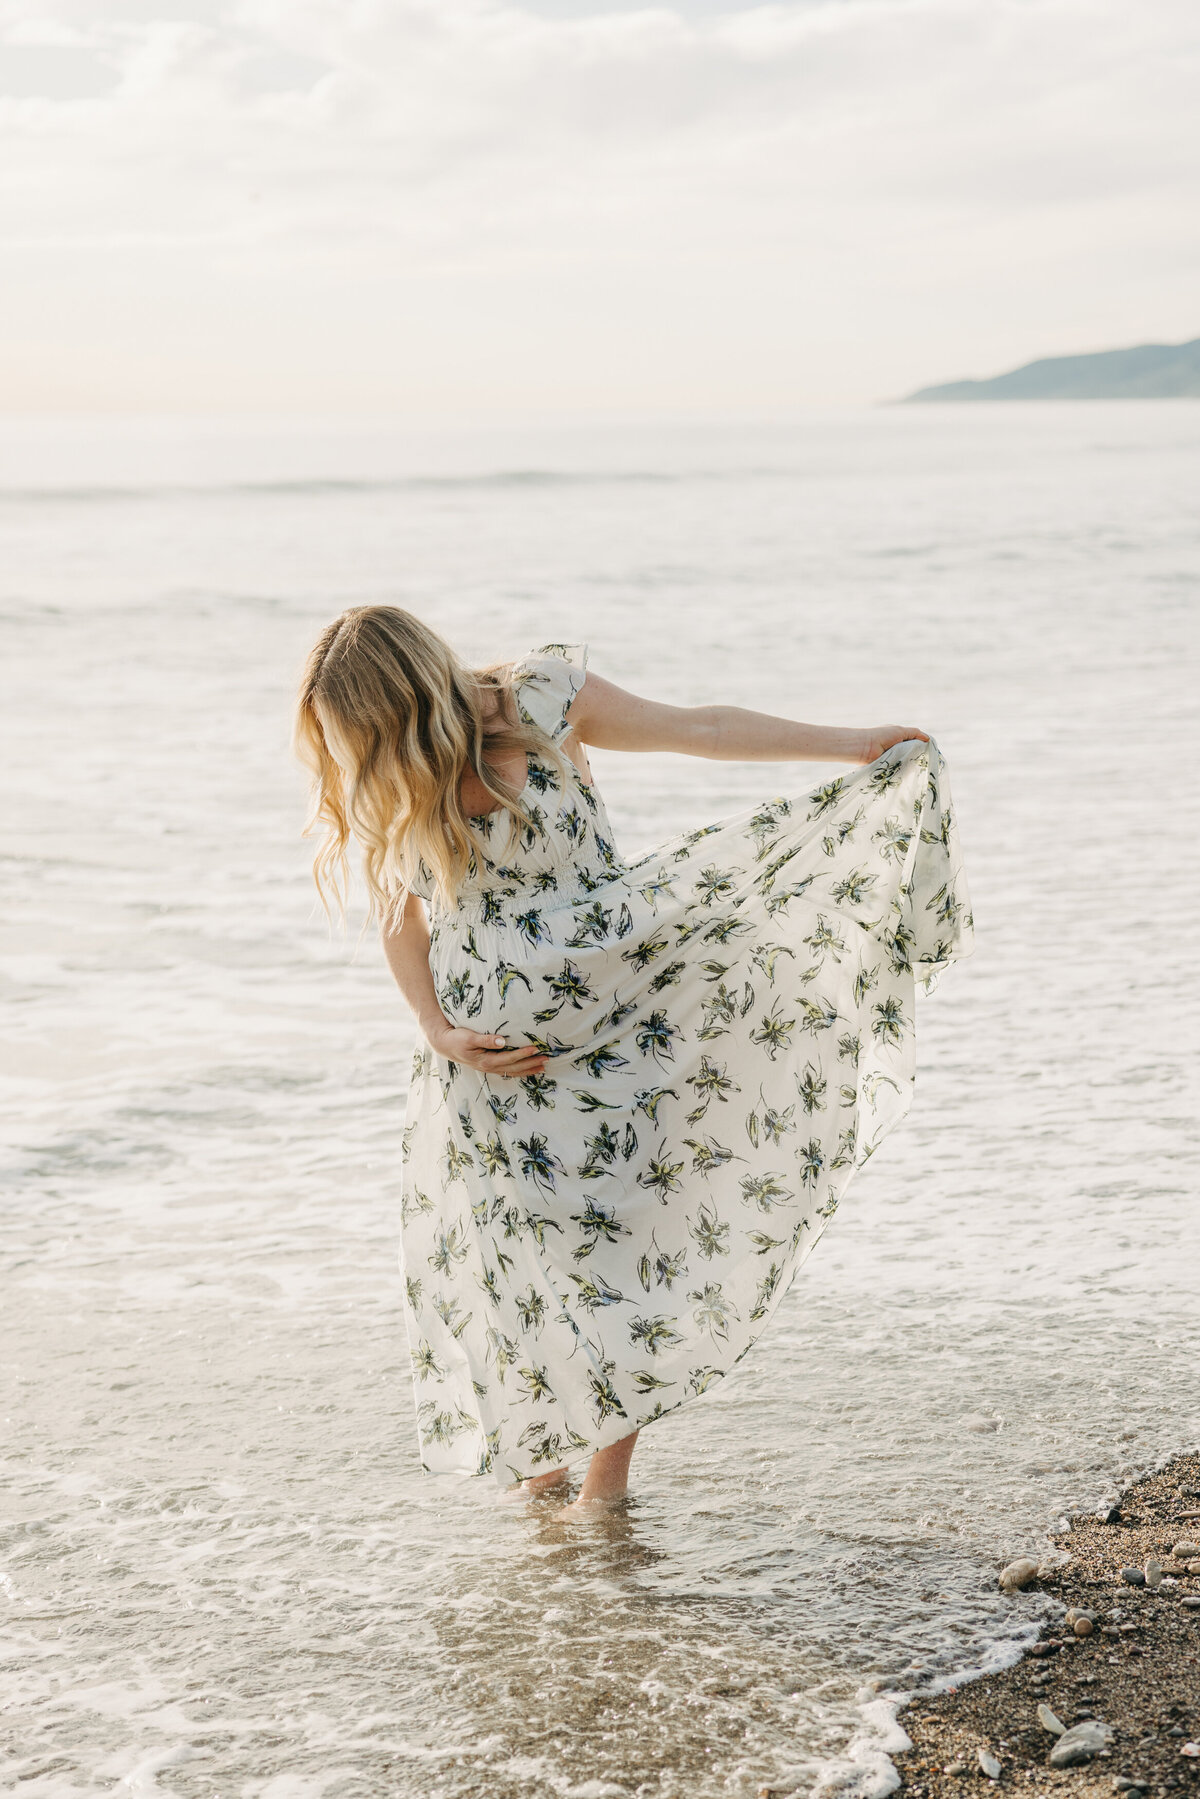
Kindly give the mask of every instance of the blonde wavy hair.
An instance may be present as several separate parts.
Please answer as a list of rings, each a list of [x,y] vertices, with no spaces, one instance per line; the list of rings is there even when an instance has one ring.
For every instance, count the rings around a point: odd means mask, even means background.
[[[513,693],[512,664],[471,671],[437,633],[404,609],[377,605],[348,609],[323,630],[307,660],[298,696],[294,738],[296,752],[314,776],[313,806],[304,834],[320,836],[312,870],[325,913],[344,919],[349,889],[348,848],[352,835],[362,847],[369,917],[398,928],[407,894],[422,867],[430,879],[432,894],[451,907],[473,864],[475,847],[459,792],[464,776],[473,772],[509,820],[510,836],[532,823],[515,788],[499,774],[492,758],[519,751],[551,761],[561,774],[562,755],[544,732],[521,721]]]

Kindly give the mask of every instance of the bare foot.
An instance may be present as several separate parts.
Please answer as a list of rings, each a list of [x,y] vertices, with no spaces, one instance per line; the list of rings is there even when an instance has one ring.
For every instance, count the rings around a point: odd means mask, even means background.
[[[530,1477],[521,1482],[516,1491],[521,1494],[535,1495],[566,1483],[569,1477],[566,1467],[554,1469],[542,1475]]]
[[[550,1490],[565,1489],[569,1476],[568,1469],[566,1467],[554,1469],[543,1475],[533,1476],[502,1490],[498,1497],[501,1503],[512,1503],[525,1500]]]
[[[564,1505],[561,1509],[562,1515],[575,1518],[594,1517],[614,1512],[626,1504],[628,1494],[618,1496],[582,1498],[582,1495]]]
[[[577,1515],[596,1509],[610,1509],[626,1496],[628,1488],[628,1471],[638,1433],[634,1431],[625,1438],[594,1453],[578,1497],[563,1509]]]

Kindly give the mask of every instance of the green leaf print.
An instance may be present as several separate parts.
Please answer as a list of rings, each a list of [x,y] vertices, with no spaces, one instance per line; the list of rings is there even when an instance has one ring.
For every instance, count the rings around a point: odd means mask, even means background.
[[[578,1110],[585,1112],[594,1112],[598,1110],[617,1110],[621,1109],[618,1101],[605,1099],[589,1089],[571,1089],[573,1094],[578,1103]]]
[[[513,919],[514,927],[528,945],[535,948],[542,943],[551,941],[551,935],[548,927],[544,920],[542,911],[536,908],[531,908]]]
[[[765,1140],[777,1145],[781,1143],[784,1136],[794,1131],[796,1127],[794,1122],[795,1104],[779,1109],[764,1104],[763,1119],[763,1133]],[[805,1079],[797,1084],[807,1112],[823,1108],[821,1099],[826,1083],[817,1079],[816,1070],[806,1071]]]
[[[728,1340],[730,1323],[739,1317],[738,1309],[719,1282],[705,1283],[703,1288],[691,1292],[688,1296],[689,1301],[695,1304],[693,1319],[698,1329],[705,1330],[713,1340]]]
[[[627,1417],[627,1413],[610,1379],[592,1369],[588,1376],[592,1394],[595,1421],[598,1425],[611,1416]]]
[[[674,1088],[659,1087],[639,1090],[634,1097],[634,1102],[638,1110],[642,1111],[652,1124],[657,1124],[659,1108],[666,1098],[678,1099],[678,1092]]]
[[[762,1212],[771,1212],[777,1205],[789,1202],[795,1195],[784,1186],[782,1178],[778,1173],[764,1172],[743,1177],[739,1183],[744,1201],[756,1205]]]
[[[544,1193],[553,1194],[556,1189],[558,1175],[565,1173],[564,1165],[550,1148],[547,1137],[532,1132],[527,1140],[518,1140],[517,1147],[521,1153],[520,1170]]]
[[[872,1032],[877,1039],[891,1047],[899,1044],[907,1024],[901,1003],[894,997],[891,997],[873,1007]]]
[[[674,1044],[679,1029],[672,1024],[666,1011],[660,1009],[654,1011],[646,1018],[637,1021],[634,1038],[637,1047],[644,1056],[649,1056],[660,1063],[674,1060]]]
[[[522,1331],[532,1332],[536,1337],[544,1326],[547,1310],[546,1297],[531,1284],[527,1293],[515,1295],[515,1307]]]
[[[659,1315],[654,1317],[635,1317],[628,1326],[630,1341],[642,1344],[650,1355],[656,1355],[666,1348],[672,1347],[684,1340],[682,1334],[676,1328],[677,1318]]]
[[[670,1290],[674,1281],[686,1274],[686,1248],[673,1253],[662,1251],[652,1233],[651,1246],[654,1252],[653,1257],[646,1252],[639,1260],[637,1270],[639,1282],[645,1292],[649,1293],[654,1285],[663,1286]]]
[[[824,1155],[820,1142],[815,1139],[811,1139],[798,1154],[798,1162],[802,1181],[805,1186],[814,1185],[824,1165]]]
[[[750,1041],[762,1046],[764,1053],[773,1061],[790,1046],[792,1034],[796,1024],[796,1017],[781,1017],[782,1000],[777,999],[772,1007],[771,1012],[763,1017],[758,1029],[750,1033]]]
[[[612,913],[610,908],[605,908],[600,901],[596,902],[584,912],[575,914],[576,930],[567,940],[568,947],[582,947],[590,943],[602,943],[610,936]]]
[[[598,1275],[581,1276],[571,1272],[568,1277],[578,1287],[578,1301],[587,1311],[592,1312],[622,1303],[628,1303],[620,1291],[610,1286]]]
[[[783,1275],[783,1265],[772,1262],[765,1276],[761,1278],[757,1285],[754,1305],[750,1313],[751,1319],[755,1321],[762,1319],[768,1311],[770,1303],[778,1289]]]
[[[831,886],[830,891],[834,900],[856,906],[865,902],[873,893],[878,884],[879,877],[861,869],[853,869],[842,879]]]
[[[695,1074],[687,1078],[687,1084],[694,1088],[698,1106],[687,1115],[688,1124],[696,1123],[703,1117],[714,1100],[720,1103],[727,1103],[729,1093],[740,1090],[739,1086],[727,1073],[727,1065],[716,1063],[705,1054]]]
[[[633,1382],[636,1391],[641,1395],[645,1395],[655,1390],[669,1388],[677,1383],[671,1382],[660,1379],[648,1371],[640,1369],[634,1373]]]
[[[576,1261],[589,1257],[600,1242],[616,1243],[622,1235],[630,1235],[629,1227],[621,1223],[613,1209],[588,1197],[583,1212],[571,1215],[571,1222],[578,1225],[586,1240],[572,1252]]]
[[[811,999],[802,997],[798,1001],[802,1015],[800,1030],[814,1036],[818,1033],[830,1029],[837,1022],[838,1012],[832,1002],[819,997]]]
[[[641,898],[651,905],[652,909],[657,910],[659,902],[674,899],[675,895],[672,880],[665,869],[660,869],[657,876],[639,887],[638,891]]]
[[[577,1011],[587,1001],[594,1000],[596,996],[582,973],[575,964],[567,959],[558,974],[542,976],[543,981],[548,985],[551,997],[558,1002],[553,1011],[544,1015],[551,1018],[568,1002]],[[539,1019],[544,1016],[539,1012]]]
[[[664,1140],[660,1147],[658,1157],[650,1160],[646,1169],[637,1176],[638,1184],[653,1191],[661,1202],[665,1204],[671,1194],[682,1190],[682,1183],[679,1178],[683,1171],[684,1161],[672,1162]]]
[[[526,1397],[536,1404],[547,1401],[553,1401],[554,1395],[548,1376],[548,1371],[546,1367],[529,1366],[518,1369],[519,1376],[526,1388]]]
[[[611,1040],[573,1058],[573,1066],[584,1068],[592,1078],[598,1080],[613,1070],[628,1066],[628,1058],[621,1056],[618,1049],[618,1040]]]
[[[811,804],[807,816],[809,821],[815,820],[834,808],[840,801],[846,785],[845,777],[840,776],[818,790],[811,796]]]
[[[434,1253],[427,1257],[428,1264],[436,1272],[442,1274],[450,1274],[453,1265],[461,1263],[466,1259],[469,1252],[462,1235],[461,1220],[447,1231],[438,1230]]]
[[[771,985],[775,983],[775,972],[780,956],[786,956],[794,960],[797,952],[792,948],[780,943],[771,942],[758,945],[752,953],[751,960],[764,974]],[[806,942],[812,942],[810,937]]]
[[[730,1225],[719,1218],[716,1212],[704,1202],[697,1209],[696,1218],[687,1220],[687,1227],[696,1242],[700,1254],[706,1259],[729,1254],[728,1240],[730,1233]]]
[[[411,1352],[414,1376],[420,1383],[432,1376],[440,1376],[444,1374],[444,1369],[428,1341],[422,1339],[419,1343],[417,1350]]]
[[[706,1180],[715,1171],[734,1158],[734,1153],[731,1149],[720,1144],[712,1136],[703,1139],[687,1138],[683,1139],[685,1146],[693,1151],[692,1172],[702,1175]]]

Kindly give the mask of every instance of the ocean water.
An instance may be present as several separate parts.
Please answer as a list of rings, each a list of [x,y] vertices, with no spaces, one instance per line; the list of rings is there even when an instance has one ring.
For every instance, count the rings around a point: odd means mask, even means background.
[[[1042,1600],[997,1595],[996,1567],[1136,1469],[1200,1440],[1200,1241],[1195,1064],[1200,870],[1195,688],[1200,637],[1200,405],[1177,403],[817,413],[791,426],[420,436],[363,424],[8,423],[0,427],[0,573],[4,748],[3,1349],[0,1693],[7,1717],[0,1787],[30,1799],[166,1794],[185,1799],[507,1799],[887,1791],[893,1695],[1004,1658],[1035,1626]],[[553,1501],[505,1505],[483,1484],[432,1481],[419,1473],[396,1268],[399,1138],[413,1031],[370,938],[331,936],[314,909],[287,714],[300,659],[318,627],[346,603],[409,604],[480,659],[585,638],[598,670],[633,689],[681,701],[724,699],[833,723],[919,723],[948,756],[975,904],[979,948],[921,1007],[917,1104],[858,1184],[753,1355],[710,1396],[643,1433],[627,1510],[569,1526]],[[825,772],[598,754],[595,764],[628,851]]]

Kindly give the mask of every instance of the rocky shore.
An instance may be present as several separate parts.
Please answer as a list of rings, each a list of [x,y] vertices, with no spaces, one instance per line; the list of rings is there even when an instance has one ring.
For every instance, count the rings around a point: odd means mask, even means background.
[[[899,1718],[914,1747],[893,1757],[905,1792],[915,1799],[963,1799],[966,1791],[1000,1784],[1023,1794],[1095,1799],[1127,1794],[1129,1799],[1200,1799],[1200,1453],[1179,1456],[1159,1472],[1141,1479],[1094,1516],[1078,1516],[1056,1541],[1061,1553],[1005,1569],[1004,1591],[1032,1587],[1050,1594],[1056,1603],[1037,1643],[1011,1668],[933,1697],[915,1696]]]

